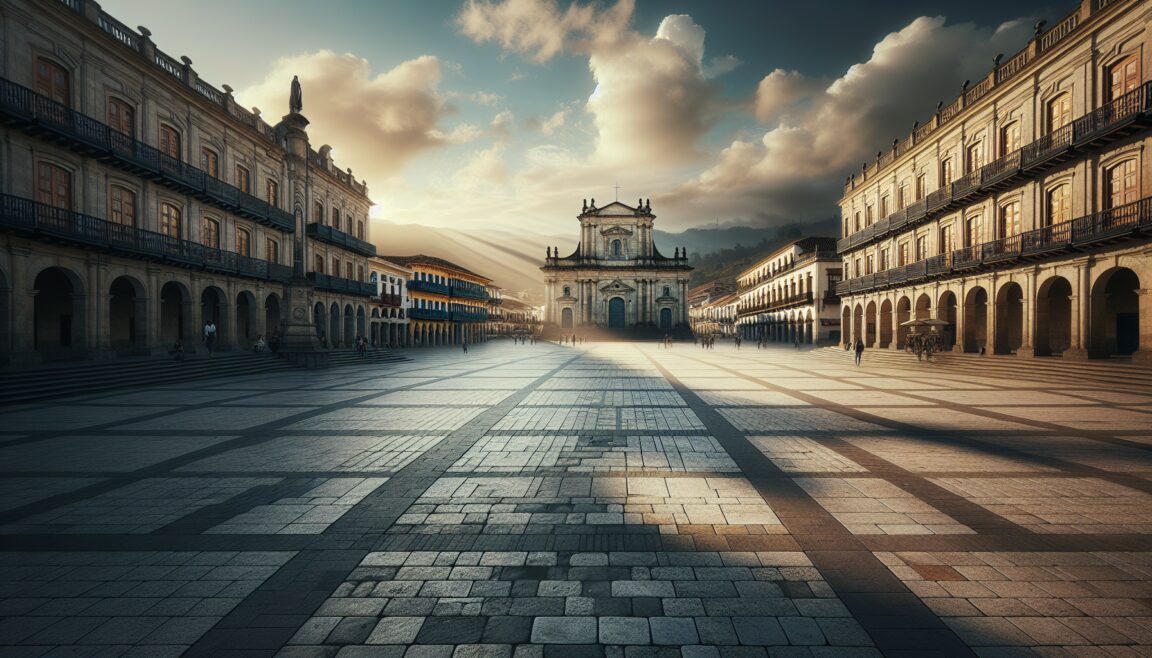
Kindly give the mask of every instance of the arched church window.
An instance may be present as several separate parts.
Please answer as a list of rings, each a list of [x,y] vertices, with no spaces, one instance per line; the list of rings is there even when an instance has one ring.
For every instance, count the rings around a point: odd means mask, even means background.
[[[612,257],[620,257],[622,254],[622,245],[620,240],[618,239],[612,241]]]
[[[670,296],[670,287],[668,286],[664,286],[663,289],[663,295],[666,296]]]
[[[571,296],[571,290],[570,286],[564,286],[563,289],[563,294],[566,298],[567,297]]]

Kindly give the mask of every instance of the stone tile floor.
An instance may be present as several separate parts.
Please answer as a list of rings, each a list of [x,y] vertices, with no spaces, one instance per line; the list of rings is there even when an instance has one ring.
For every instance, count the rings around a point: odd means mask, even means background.
[[[310,373],[300,372],[90,394],[43,404],[0,408],[0,656],[530,657],[979,655],[984,656],[1152,656],[1152,371],[1068,364],[1059,376],[1044,362],[989,360],[926,365],[897,354],[869,353],[861,369],[837,352],[608,344],[567,347],[494,343],[460,351],[415,351],[411,362]]]

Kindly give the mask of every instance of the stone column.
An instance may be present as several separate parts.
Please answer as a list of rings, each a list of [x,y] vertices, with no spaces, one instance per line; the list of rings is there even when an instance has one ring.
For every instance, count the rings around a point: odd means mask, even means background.
[[[1088,347],[1090,323],[1090,290],[1091,282],[1090,267],[1088,263],[1078,264],[1071,298],[1072,312],[1072,323],[1070,335],[1070,348],[1064,352],[1062,356],[1067,359],[1084,360],[1088,358]]]
[[[1037,274],[1034,270],[1025,273],[1026,279],[1023,298],[1021,302],[1022,331],[1021,344],[1016,353],[1019,357],[1035,357],[1035,337],[1036,325],[1035,312],[1036,284]]]
[[[1137,351],[1132,354],[1133,363],[1152,364],[1152,289],[1146,288],[1136,289],[1138,297],[1138,309],[1139,343]]]

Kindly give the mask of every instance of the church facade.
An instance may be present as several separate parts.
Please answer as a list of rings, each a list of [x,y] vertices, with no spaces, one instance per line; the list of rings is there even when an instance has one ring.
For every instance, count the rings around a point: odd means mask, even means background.
[[[656,330],[670,331],[688,324],[687,291],[692,267],[687,264],[686,249],[677,248],[671,258],[658,252],[653,239],[654,216],[649,202],[639,201],[636,208],[616,201],[598,209],[593,198],[591,205],[585,202],[580,216],[580,240],[575,252],[564,257],[550,247],[542,270],[545,276],[545,323],[550,329],[573,330],[596,328],[615,331]]]

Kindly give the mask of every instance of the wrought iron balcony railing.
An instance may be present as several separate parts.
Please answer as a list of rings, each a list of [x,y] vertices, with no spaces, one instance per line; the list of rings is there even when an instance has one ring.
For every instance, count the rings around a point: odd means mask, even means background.
[[[350,294],[360,296],[372,297],[376,295],[376,289],[374,284],[315,272],[308,272],[307,277],[313,284],[316,289]]]
[[[310,223],[305,226],[305,234],[315,239],[365,256],[372,257],[376,256],[376,246],[347,233],[326,225],[318,223]]]
[[[450,294],[450,287],[446,285],[427,281],[409,280],[406,285],[408,290],[412,292],[420,292],[436,294],[447,296]]]

